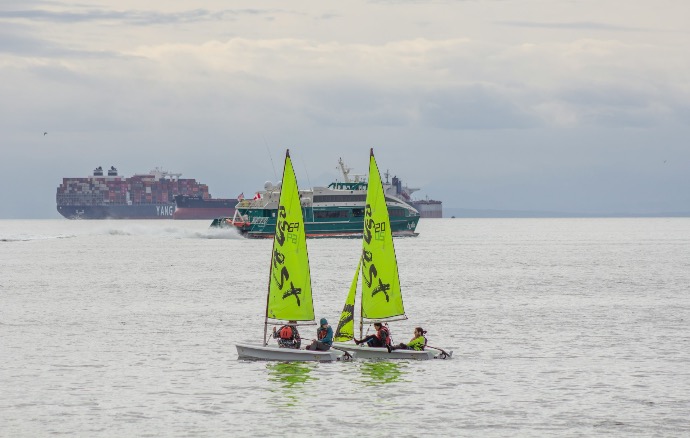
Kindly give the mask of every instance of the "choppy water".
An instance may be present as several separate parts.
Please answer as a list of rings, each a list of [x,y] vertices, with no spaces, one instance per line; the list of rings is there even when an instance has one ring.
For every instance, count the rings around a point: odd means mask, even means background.
[[[442,219],[420,221],[418,238],[395,239],[408,321],[391,324],[396,341],[407,340],[417,324],[427,328],[431,344],[454,350],[453,361],[292,364],[237,361],[235,340],[261,340],[270,242],[240,239],[231,231],[209,231],[207,221],[0,221],[0,436],[43,436],[57,434],[88,436],[420,436],[688,436],[690,426],[690,219]],[[360,244],[359,240],[309,240],[316,315],[336,321],[355,269]]]

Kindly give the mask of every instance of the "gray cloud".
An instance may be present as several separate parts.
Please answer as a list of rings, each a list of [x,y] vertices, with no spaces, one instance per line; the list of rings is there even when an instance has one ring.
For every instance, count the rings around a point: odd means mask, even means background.
[[[253,9],[229,10],[212,11],[205,9],[197,9],[174,13],[167,13],[151,11],[127,10],[123,11],[107,10],[67,11],[52,11],[36,9],[22,10],[0,11],[0,20],[15,20],[19,19],[58,23],[77,23],[81,22],[118,21],[132,25],[141,26],[159,24],[191,23],[209,21],[220,21],[238,18],[242,16],[253,15],[263,15],[270,16],[276,13],[284,13],[285,11]]]
[[[6,29],[0,29],[0,53],[5,53],[25,57],[31,57],[35,56],[49,58],[98,58],[117,57],[122,55],[115,52],[103,50],[101,51],[74,49],[43,38],[38,38],[31,36],[26,32],[7,32]]]
[[[495,24],[512,27],[533,28],[561,30],[595,30],[623,32],[632,32],[649,31],[649,29],[634,27],[620,26],[606,23],[592,22],[543,22],[521,21],[499,21]]]
[[[522,110],[505,95],[481,85],[459,88],[451,88],[444,90],[439,90],[422,97],[420,104],[421,119],[425,124],[444,129],[516,129],[527,128],[536,126],[538,122],[534,117]]]

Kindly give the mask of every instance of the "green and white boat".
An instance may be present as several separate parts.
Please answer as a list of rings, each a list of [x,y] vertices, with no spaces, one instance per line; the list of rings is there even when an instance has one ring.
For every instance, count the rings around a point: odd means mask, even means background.
[[[362,176],[356,175],[353,179],[349,175],[349,170],[340,159],[340,164],[345,181],[332,183],[327,187],[315,187],[311,190],[300,190],[299,194],[304,218],[307,237],[361,237],[364,228],[365,206],[368,183]],[[254,199],[245,199],[236,204],[234,218],[218,218],[210,225],[217,227],[236,227],[240,233],[248,237],[273,237],[275,230],[281,184],[274,185],[267,181],[262,192],[258,192]],[[391,184],[386,184],[385,199],[389,214],[392,233],[396,236],[416,236],[415,230],[420,217],[418,211],[404,200],[399,194],[397,187]]]
[[[315,351],[273,347],[268,346],[269,335],[268,328],[269,323],[283,324],[291,320],[303,325],[315,325],[312,290],[306,240],[297,184],[288,149],[286,153],[283,177],[284,182],[280,195],[277,209],[279,213],[279,231],[274,237],[271,255],[263,337],[263,342],[259,345],[248,343],[236,343],[238,359],[289,361],[337,361],[344,353],[335,349],[327,351]]]
[[[390,352],[385,348],[371,347],[352,343],[354,336],[355,300],[360,272],[362,276],[359,322],[360,340],[363,336],[363,325],[377,322],[384,323],[407,319],[403,303],[397,263],[393,241],[387,201],[380,175],[372,149],[370,153],[369,182],[365,206],[365,217],[362,241],[362,253],[334,337],[334,347],[351,352],[354,358],[369,359],[410,359],[423,360],[435,358],[447,358],[453,355],[442,350],[429,347],[422,351],[398,349]]]

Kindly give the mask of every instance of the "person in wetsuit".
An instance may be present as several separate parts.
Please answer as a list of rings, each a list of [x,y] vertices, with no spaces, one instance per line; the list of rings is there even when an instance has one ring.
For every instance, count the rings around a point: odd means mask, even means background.
[[[385,326],[379,322],[374,323],[374,327],[376,331],[374,335],[370,335],[360,340],[355,339],[355,343],[358,345],[365,343],[370,347],[385,347],[390,344],[390,333],[387,326]]]

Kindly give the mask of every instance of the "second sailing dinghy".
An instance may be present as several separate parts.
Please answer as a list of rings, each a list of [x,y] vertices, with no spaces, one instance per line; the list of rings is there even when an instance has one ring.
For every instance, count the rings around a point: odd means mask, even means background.
[[[335,361],[344,353],[338,350],[320,351],[303,350],[268,346],[268,329],[269,321],[274,324],[293,321],[315,325],[309,266],[302,208],[295,176],[288,149],[286,153],[282,184],[279,201],[276,231],[273,242],[264,327],[264,339],[262,345],[255,345],[240,343],[236,344],[239,359],[290,361]]]
[[[366,194],[362,253],[334,338],[334,346],[352,352],[355,358],[372,359],[431,359],[436,357],[449,358],[450,354],[428,347],[423,351],[397,349],[390,352],[385,348],[361,346],[348,342],[354,339],[354,315],[356,291],[360,272],[362,277],[360,312],[360,339],[362,335],[364,323],[385,322],[407,319],[404,308],[388,210],[380,175],[372,149],[370,153],[369,180]]]

